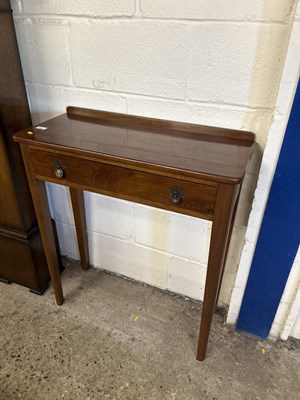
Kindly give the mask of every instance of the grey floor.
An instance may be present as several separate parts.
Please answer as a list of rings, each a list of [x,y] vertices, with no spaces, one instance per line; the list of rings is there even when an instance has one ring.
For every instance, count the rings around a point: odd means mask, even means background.
[[[200,312],[200,304],[175,296],[92,269],[85,273],[77,264],[66,260],[66,269],[62,274],[64,291],[66,300],[62,308],[55,305],[53,292],[51,288],[41,297],[29,293],[27,289],[14,284],[10,285],[0,284],[0,400],[113,399],[163,399],[167,400],[220,399],[300,399],[300,347],[297,341],[282,343],[263,342],[232,331],[223,324],[221,316],[215,315],[206,361],[199,363],[195,358]]]

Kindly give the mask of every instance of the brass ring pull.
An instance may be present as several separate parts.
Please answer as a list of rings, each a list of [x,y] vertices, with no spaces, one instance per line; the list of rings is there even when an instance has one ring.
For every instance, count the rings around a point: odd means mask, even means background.
[[[185,191],[180,187],[177,186],[173,186],[168,188],[171,203],[174,205],[179,205],[182,201],[183,196],[185,195]]]
[[[177,205],[181,203],[182,199],[182,198],[179,192],[175,191],[177,192],[175,192],[170,195],[170,199],[172,203],[172,204]]]
[[[60,179],[63,178],[64,174],[64,172],[62,168],[58,162],[55,166],[55,173],[56,177]]]

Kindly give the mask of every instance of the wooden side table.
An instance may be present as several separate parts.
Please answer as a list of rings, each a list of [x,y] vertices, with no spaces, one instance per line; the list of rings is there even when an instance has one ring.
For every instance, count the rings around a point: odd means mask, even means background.
[[[14,139],[20,144],[44,246],[57,304],[61,305],[64,301],[46,192],[45,181],[67,185],[70,190],[82,267],[88,270],[89,262],[83,193],[85,190],[144,204],[212,221],[212,230],[197,356],[197,360],[204,360],[206,351],[210,328],[222,278],[225,260],[242,181],[255,146],[253,133],[161,120],[119,114],[73,107],[67,107],[67,113],[45,122],[40,126],[29,128],[14,135]]]

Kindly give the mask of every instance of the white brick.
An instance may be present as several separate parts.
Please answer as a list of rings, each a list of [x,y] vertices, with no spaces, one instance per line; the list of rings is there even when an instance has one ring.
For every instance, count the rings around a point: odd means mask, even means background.
[[[111,1],[103,0],[70,0],[56,1],[34,0],[24,1],[24,12],[31,14],[56,14],[79,15],[103,17],[120,16],[129,16],[133,15],[135,8],[134,0],[109,0]]]
[[[150,95],[162,97],[184,98],[187,73],[187,61],[189,49],[189,34],[187,26],[176,24],[168,24],[120,21],[116,22],[103,22],[97,21],[92,23],[73,23],[71,27],[70,45],[73,71],[75,84],[79,87],[84,87]]]
[[[254,109],[249,109],[242,107],[226,105],[179,101],[171,101],[163,99],[139,97],[131,95],[126,95],[127,99],[128,113],[131,114],[151,117],[197,124],[252,131],[256,134],[256,141],[259,145],[254,157],[249,167],[249,172],[257,175],[260,166],[262,150],[265,146],[269,125],[272,118],[273,112],[268,110]]]
[[[245,240],[245,235],[246,227],[240,227],[234,226],[234,228],[231,237],[230,244],[226,261],[224,274],[220,292],[219,300],[219,304],[223,304],[230,305],[231,294],[233,290],[235,283],[236,276],[242,251],[244,246]]]
[[[273,322],[271,331],[270,331],[269,335],[269,339],[271,340],[275,340],[279,337],[280,333],[282,330],[282,325],[275,322]]]
[[[258,188],[255,193],[255,197],[253,203],[251,212],[247,228],[247,240],[248,240],[253,243],[256,239],[257,234],[253,235],[255,231],[259,229],[261,224],[267,200],[268,192],[265,190],[260,189],[262,188]]]
[[[211,230],[211,223],[203,220],[178,214],[168,212],[149,207],[136,205],[134,209],[135,227],[135,241],[140,244],[172,254],[189,259],[195,260],[205,264],[207,261]]]
[[[197,103],[178,101],[170,101],[162,99],[146,98],[127,96],[128,113],[131,114],[178,121],[206,125],[224,127],[235,129],[241,129],[245,118],[247,114],[247,110],[218,105],[201,104]],[[253,115],[253,120],[257,115],[257,111],[248,111],[249,114]]]
[[[300,313],[299,315],[291,333],[291,336],[297,339],[300,339]]]
[[[255,251],[256,240],[257,242],[259,232],[258,227],[259,226],[260,228],[260,225],[256,225],[255,227],[249,227],[248,225],[245,237],[246,242],[250,244],[248,245],[253,248]],[[251,222],[252,219],[253,207],[252,210],[250,214],[249,221]],[[251,263],[252,261],[252,255],[250,260],[250,257],[247,261]],[[261,217],[261,216],[256,214],[255,216],[257,217]],[[250,266],[251,265],[247,266],[250,267]],[[244,254],[244,249],[243,252]]]
[[[263,110],[247,111],[241,127],[244,130],[253,131],[256,135],[256,142],[258,146],[259,153],[262,153],[263,149],[265,148],[270,126],[272,122],[273,116],[273,109],[269,110]],[[258,169],[256,166],[255,174],[258,175]],[[252,170],[253,165],[252,163],[251,170]],[[269,104],[272,106],[272,103]],[[261,156],[260,159],[261,162]]]
[[[285,21],[288,17],[292,6],[294,2],[293,0],[278,1],[270,0],[253,0],[250,2],[247,0],[242,0],[238,1],[234,0],[215,0],[212,2],[205,0],[141,0],[141,10],[143,15],[149,17],[174,18],[190,19],[226,20],[241,20],[274,21]]]
[[[262,149],[261,149],[257,146],[251,159],[247,170],[247,173],[257,176],[258,176],[262,158]]]
[[[298,7],[297,7],[295,15],[295,19],[298,21],[300,21],[300,5],[298,2]]]
[[[169,257],[162,253],[136,245],[131,242],[127,242],[93,233],[89,236],[90,240],[90,251],[91,263],[96,267],[102,268],[113,272],[118,273],[139,281],[142,281],[154,286],[166,289],[167,285],[167,280],[169,268]]]
[[[276,94],[277,84],[279,78],[281,62],[285,54],[285,50],[287,34],[287,27],[279,25],[262,25],[258,31],[257,24],[213,24],[200,25],[194,28],[192,36],[190,67],[188,89],[188,99],[205,102],[237,104],[245,106],[269,108],[273,106]]]
[[[86,209],[87,227],[89,231],[105,234],[125,239],[129,239],[132,235],[132,208],[129,202],[120,200],[105,196],[85,192],[85,203]]]
[[[228,312],[227,316],[226,323],[229,324],[235,325],[237,320],[241,305],[240,297],[241,298],[242,298],[244,293],[244,289],[242,290],[241,290],[234,288],[231,298]]]
[[[43,20],[20,19],[15,21],[16,30],[25,80],[32,82],[54,84],[60,84],[67,85],[71,83],[71,74],[68,51],[68,27],[60,25],[55,21]]]
[[[205,283],[206,269],[203,265],[187,261],[173,257],[171,263],[169,281],[168,290],[199,300],[203,300]]]
[[[236,273],[232,273],[228,271],[227,270],[224,274],[221,287],[218,301],[218,305],[230,305],[231,295],[233,289],[236,276]],[[238,265],[235,261],[235,269],[237,270]]]
[[[124,201],[113,198],[92,193],[84,192],[87,227],[88,231],[109,235],[124,239],[129,239],[132,234],[132,210],[129,202]],[[70,225],[74,225],[74,221],[69,191],[65,186],[62,185],[48,184],[49,188],[50,200],[53,215],[54,219],[60,223]]]
[[[226,271],[228,271],[235,274],[236,273],[237,265],[235,265],[239,262],[245,241],[245,237],[246,227],[240,227],[234,226],[234,228],[231,236],[229,249],[228,252],[228,259],[226,265]]]
[[[282,115],[286,119],[288,118],[292,105],[294,99],[295,87],[298,83],[297,78],[299,77],[299,73],[300,63],[298,50],[300,45],[300,3],[298,2],[297,14],[296,15],[296,20],[293,24],[290,39],[289,45],[286,56],[286,60],[278,93],[275,109],[277,113]],[[282,91],[280,88],[285,88]],[[277,128],[281,130],[281,127]],[[287,98],[287,93],[289,94]],[[282,129],[285,130],[285,127]]]
[[[249,272],[249,260],[252,260],[254,254],[255,248],[255,246],[251,243],[247,241],[246,241],[245,245],[243,249],[239,264],[239,267],[234,286],[234,290],[239,294],[243,295],[247,281]],[[242,299],[238,300],[241,302]]]
[[[246,172],[242,186],[240,198],[240,201],[245,202],[250,202],[252,203],[254,195],[255,190],[257,185],[257,176],[247,173]]]
[[[170,259],[168,256],[162,253],[136,245],[134,243],[125,241],[110,237],[89,232],[88,238],[90,259],[91,265],[116,273],[121,274],[128,277],[163,289],[167,288]],[[66,255],[74,259],[79,260],[75,227],[70,225],[64,224],[57,222],[58,238],[62,255]]]
[[[130,238],[132,234],[132,213],[130,203],[128,202],[109,197],[87,192],[84,192],[87,227],[88,231],[105,234],[118,237],[124,239]],[[70,196],[68,188],[62,185],[58,185],[51,183],[47,183],[49,203],[52,211],[52,217],[59,223],[74,226],[74,221]]]
[[[74,221],[69,191],[67,187],[51,183],[47,183],[48,202],[51,208],[52,213],[52,217],[59,223],[70,225],[74,225]]]
[[[35,84],[27,84],[26,86],[32,115],[34,123],[37,124],[48,119],[65,112],[68,105],[72,105],[108,111],[121,112],[126,112],[126,102],[122,97],[116,94],[111,94],[106,92],[87,90],[82,90],[74,88],[62,88],[46,86]]]
[[[70,225],[64,224],[57,222],[56,225],[59,243],[61,254],[69,257],[76,260],[79,260],[79,253],[77,243],[77,238],[76,234],[75,227]]]
[[[250,213],[252,208],[252,203],[251,201],[247,202],[239,201],[236,213],[236,215],[234,223],[235,225],[240,227],[243,226],[247,226],[249,218]]]
[[[277,310],[274,321],[273,321],[270,333],[270,336],[278,338],[282,332],[283,329],[288,318],[291,305],[290,303],[284,303],[281,298],[281,301]],[[292,293],[293,292],[289,293],[292,294]]]
[[[297,337],[297,323],[300,327],[300,325],[297,321],[298,318],[300,321],[300,245],[295,258],[287,281],[284,290],[282,297],[273,322],[270,334],[271,336],[276,337],[280,336],[284,341],[290,336]],[[295,328],[296,336],[293,334]]]

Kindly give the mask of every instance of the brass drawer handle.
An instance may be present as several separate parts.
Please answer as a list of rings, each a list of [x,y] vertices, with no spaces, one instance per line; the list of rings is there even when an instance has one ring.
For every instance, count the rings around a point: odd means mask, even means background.
[[[182,199],[185,194],[185,192],[181,187],[177,186],[171,186],[173,187],[169,187],[168,190],[170,195],[169,199],[170,198],[171,203],[175,205],[179,205],[182,201]]]
[[[56,163],[55,168],[55,173],[56,177],[60,179],[63,178],[64,174],[64,171],[59,163]]]
[[[176,191],[174,192],[170,195],[170,199],[172,203],[172,204],[177,205],[181,203],[182,199],[182,198],[179,192]]]

